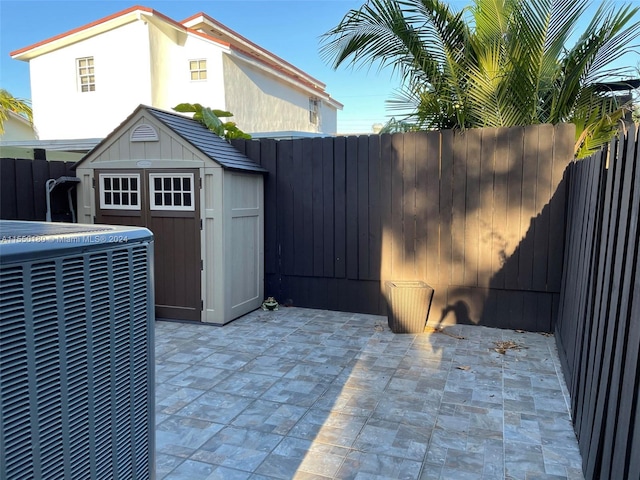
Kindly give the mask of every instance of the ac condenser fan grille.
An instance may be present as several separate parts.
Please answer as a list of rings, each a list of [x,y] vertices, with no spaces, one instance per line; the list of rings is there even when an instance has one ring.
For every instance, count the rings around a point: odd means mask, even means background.
[[[153,415],[152,329],[153,311],[151,285],[151,244],[140,242],[58,258],[27,261],[2,267],[0,279],[0,479],[59,479],[149,479],[153,471]]]

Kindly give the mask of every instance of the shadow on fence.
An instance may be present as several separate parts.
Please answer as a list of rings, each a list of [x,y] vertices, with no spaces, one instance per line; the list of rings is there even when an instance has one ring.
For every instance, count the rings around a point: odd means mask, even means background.
[[[283,302],[298,306],[386,315],[385,280],[423,280],[435,289],[428,323],[470,323],[509,328],[528,328],[549,331],[554,318],[561,279],[565,211],[562,175],[572,158],[574,129],[572,125],[542,125],[526,127],[429,132],[353,137],[238,141],[233,144],[270,171],[265,181],[265,250],[266,292]],[[530,304],[538,307],[530,317]]]

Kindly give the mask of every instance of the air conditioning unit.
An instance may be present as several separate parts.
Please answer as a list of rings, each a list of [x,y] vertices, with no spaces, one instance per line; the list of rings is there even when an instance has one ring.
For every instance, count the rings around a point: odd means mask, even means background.
[[[154,363],[153,236],[144,228],[33,222],[0,221],[0,479],[151,479],[155,478]]]

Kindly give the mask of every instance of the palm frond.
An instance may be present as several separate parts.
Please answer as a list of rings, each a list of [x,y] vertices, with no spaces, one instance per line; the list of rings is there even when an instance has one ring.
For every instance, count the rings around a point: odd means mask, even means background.
[[[422,128],[462,128],[488,126],[510,126],[543,123],[576,122],[580,135],[575,152],[588,151],[615,133],[620,112],[615,95],[594,88],[597,84],[630,74],[629,67],[616,67],[615,62],[635,49],[640,37],[639,7],[629,5],[617,6],[612,0],[598,7],[574,46],[566,48],[591,4],[586,0],[472,0],[471,6],[455,12],[442,0],[368,0],[360,9],[349,11],[340,24],[323,37],[322,54],[337,67],[344,64],[389,67],[401,75],[402,88],[388,103],[389,108],[404,115],[404,120]]]
[[[4,124],[7,120],[10,112],[21,116],[33,124],[33,112],[29,101],[27,100],[14,97],[11,93],[4,89],[0,89],[0,134],[4,134]]]

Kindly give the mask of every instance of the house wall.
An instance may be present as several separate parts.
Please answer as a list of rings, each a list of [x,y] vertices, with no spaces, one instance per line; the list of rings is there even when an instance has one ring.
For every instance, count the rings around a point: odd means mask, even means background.
[[[138,105],[151,103],[149,52],[150,46],[147,24],[137,21],[38,57],[30,60],[31,91],[35,126],[41,139],[99,138],[104,137],[116,128],[122,120]],[[96,88],[95,92],[82,92],[78,89],[76,58],[94,57]]]
[[[223,109],[225,104],[225,95],[222,71],[222,58],[225,47],[203,39],[180,32],[174,29],[164,29],[154,25],[150,25],[149,32],[150,41],[152,106],[170,111],[179,103],[198,103],[216,109]],[[206,59],[207,63],[207,79],[200,81],[190,80],[189,60]]]
[[[318,126],[309,122],[309,99],[311,95],[303,90],[293,89],[275,77],[271,76],[241,60],[226,55],[223,59],[224,77],[224,86],[226,93],[226,109],[234,114],[233,120],[238,124],[239,128],[246,132],[295,131],[335,134],[337,129],[337,110],[325,105],[321,110],[321,122]]]
[[[137,20],[33,58],[29,61],[35,126],[41,139],[103,138],[115,129],[121,120],[138,105],[143,104],[170,111],[179,103],[198,103],[213,108],[231,111],[238,126],[247,133],[258,132],[293,131],[333,134],[337,132],[337,112],[335,108],[323,103],[320,108],[320,122],[316,125],[309,122],[309,99],[313,94],[263,69],[257,60],[247,56],[244,60],[231,53],[228,46],[183,31],[158,18],[152,17]],[[78,84],[76,58],[94,57],[96,88],[94,92],[80,92]],[[207,59],[207,79],[202,81],[190,80],[189,60]]]
[[[337,109],[328,105],[324,102],[322,102],[320,108],[320,117],[321,121],[319,130],[321,133],[332,134],[337,134],[338,130],[337,125]]]
[[[3,124],[4,130],[4,134],[0,135],[0,140],[5,141],[13,141],[34,140],[38,138],[32,126],[25,121],[14,117],[10,112],[7,119]]]

